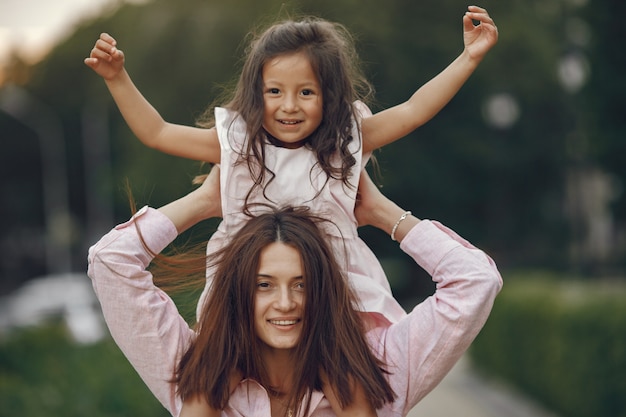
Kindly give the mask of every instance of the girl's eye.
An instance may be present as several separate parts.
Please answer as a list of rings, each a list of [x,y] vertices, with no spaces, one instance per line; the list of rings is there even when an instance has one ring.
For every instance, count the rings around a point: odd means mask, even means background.
[[[305,96],[313,95],[315,93],[311,90],[304,90],[300,93]]]
[[[277,88],[269,88],[268,91],[268,93],[273,94],[279,94],[280,92],[281,91]]]

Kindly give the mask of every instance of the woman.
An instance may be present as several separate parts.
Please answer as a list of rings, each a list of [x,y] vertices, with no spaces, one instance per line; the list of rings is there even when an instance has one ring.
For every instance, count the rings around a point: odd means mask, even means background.
[[[218,175],[215,168],[205,183],[190,194],[157,210],[144,208],[128,222],[115,228],[90,249],[89,272],[113,337],[154,394],[174,416],[179,415],[182,395],[206,394],[208,400],[226,398],[223,415],[234,416],[324,416],[333,415],[330,401],[319,391],[322,380],[335,389],[340,402],[352,400],[341,391],[341,377],[329,362],[330,352],[344,352],[359,348],[359,337],[349,340],[357,346],[343,346],[335,337],[316,337],[321,355],[310,354],[310,332],[318,331],[331,336],[334,330],[320,320],[321,315],[340,316],[339,320],[348,320],[355,315],[349,289],[346,297],[331,298],[331,274],[321,271],[339,270],[331,255],[321,256],[326,245],[317,228],[303,227],[288,242],[260,240],[252,260],[256,273],[253,290],[249,285],[228,301],[241,311],[236,322],[229,316],[214,317],[205,313],[199,338],[178,313],[172,299],[152,284],[152,275],[145,270],[155,254],[160,252],[180,233],[200,221],[220,214]],[[467,348],[486,321],[494,299],[501,286],[501,278],[494,264],[488,256],[440,224],[426,220],[421,221],[384,197],[363,172],[360,187],[360,200],[354,212],[361,225],[371,224],[390,234],[413,259],[433,276],[438,288],[434,295],[418,305],[408,316],[387,328],[379,327],[362,334],[373,355],[370,378],[358,367],[369,362],[368,354],[346,360],[348,380],[354,379],[367,392],[382,392],[384,396],[378,397],[379,415],[406,415],[414,405],[437,385]],[[228,379],[215,378],[204,387],[190,386],[185,365],[191,358],[204,358],[203,369],[224,366],[223,360],[201,354],[212,342],[201,338],[211,323],[225,325],[247,343],[227,347],[234,351],[235,364],[227,363],[221,374],[231,371],[241,372],[243,379],[237,386],[226,388]],[[259,232],[240,238],[261,223],[274,224],[273,234],[280,237],[279,215],[309,226],[313,220],[297,211],[283,210],[253,219],[232,240],[255,245]],[[212,295],[226,297],[224,288],[240,274],[233,272],[240,262],[225,262],[238,254],[241,248],[231,243],[217,257],[224,286],[216,284]],[[325,296],[333,305],[321,307],[317,304]],[[312,286],[317,287],[317,299],[311,296]],[[207,302],[207,313],[211,311],[211,302]],[[245,337],[251,330],[255,337]]]

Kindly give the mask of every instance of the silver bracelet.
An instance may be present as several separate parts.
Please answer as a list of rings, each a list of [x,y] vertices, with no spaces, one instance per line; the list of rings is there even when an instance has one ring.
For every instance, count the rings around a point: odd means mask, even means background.
[[[406,211],[406,212],[402,214],[402,215],[394,225],[393,227],[390,235],[392,240],[395,241],[396,241],[395,236],[395,234],[400,223],[407,218],[407,216],[411,215],[412,214],[411,211]]]

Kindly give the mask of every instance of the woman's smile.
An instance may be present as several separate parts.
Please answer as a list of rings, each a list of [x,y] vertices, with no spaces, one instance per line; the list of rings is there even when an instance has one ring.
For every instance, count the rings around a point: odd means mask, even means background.
[[[299,320],[269,320],[270,323],[277,326],[290,326],[295,324],[299,322]]]

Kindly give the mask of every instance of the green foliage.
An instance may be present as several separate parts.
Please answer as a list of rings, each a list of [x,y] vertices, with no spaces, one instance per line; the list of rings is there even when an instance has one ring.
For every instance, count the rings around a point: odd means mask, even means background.
[[[478,367],[489,373],[505,379],[548,406],[558,414],[573,417],[604,416],[626,417],[626,297],[626,287],[611,285],[603,286],[571,281],[563,282],[548,280],[518,278],[509,279],[497,299],[492,313],[485,327],[471,347],[471,355]]]
[[[624,3],[619,0],[603,0],[581,7],[565,0],[482,1],[500,28],[500,40],[452,102],[428,124],[378,153],[386,193],[399,204],[419,213],[420,217],[439,219],[490,252],[503,267],[543,265],[563,269],[577,266],[567,250],[575,225],[563,212],[567,173],[573,164],[597,164],[615,177],[617,188],[626,181],[623,159],[624,135],[624,54],[619,54]],[[444,68],[462,51],[461,18],[467,4],[456,0],[390,1],[272,0],[187,0],[183,2],[156,0],[140,5],[126,4],[79,27],[36,67],[26,90],[53,111],[64,127],[71,213],[81,233],[75,245],[74,268],[85,269],[83,251],[94,238],[87,206],[112,205],[115,221],[123,221],[129,215],[122,183],[128,179],[140,204],[161,205],[190,190],[190,180],[199,170],[199,163],[165,155],[142,146],[127,127],[100,78],[82,64],[101,31],[114,34],[126,56],[126,67],[141,91],[167,121],[189,125],[231,85],[237,74],[249,31],[268,22],[290,16],[313,14],[345,24],[355,35],[365,69],[377,89],[375,111],[399,103]],[[42,272],[43,250],[32,242],[40,242],[45,219],[42,212],[39,143],[31,128],[0,113],[4,151],[0,156],[0,194],[12,196],[11,203],[2,206],[0,225],[16,254],[2,261],[0,283],[23,279]],[[558,60],[573,49],[587,55],[592,65],[588,84],[576,93],[566,93],[558,81]],[[520,110],[518,122],[507,128],[492,127],[484,117],[485,104],[493,94],[508,94],[516,100]],[[574,48],[566,35],[568,18],[582,19],[592,29],[589,45]],[[624,225],[626,193],[617,193],[611,207],[618,228]],[[97,147],[110,151],[110,160],[100,159],[98,167],[85,162],[84,154]],[[624,269],[625,244],[616,241],[614,257],[606,261],[609,267]],[[385,238],[367,242],[377,253],[398,252]],[[103,234],[113,221],[107,220],[96,229]],[[22,243],[25,228],[35,236]]]
[[[52,416],[77,417],[169,416],[169,414],[149,391],[111,339],[87,346],[76,345],[67,335],[64,327],[59,324],[17,331],[0,340],[0,417],[18,416],[27,417]]]
[[[589,135],[585,137],[585,144],[594,158],[616,175],[623,187],[626,182],[626,164],[623,159],[626,154],[626,120],[623,116],[623,110],[626,106],[626,80],[623,76],[626,65],[626,54],[620,53],[615,41],[626,38],[626,26],[620,23],[616,16],[626,15],[626,3],[619,0],[605,0],[602,8],[589,2],[583,12],[593,29],[589,58],[593,66],[590,79],[583,93],[587,105],[579,115],[581,122],[589,127]],[[626,223],[626,194],[622,191],[614,201],[612,208],[618,220]]]

